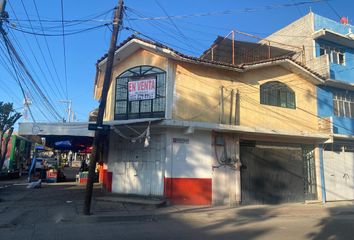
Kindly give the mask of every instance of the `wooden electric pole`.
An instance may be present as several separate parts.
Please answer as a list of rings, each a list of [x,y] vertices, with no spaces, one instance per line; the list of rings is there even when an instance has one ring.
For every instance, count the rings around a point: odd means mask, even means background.
[[[103,118],[106,105],[107,96],[112,76],[112,69],[114,60],[114,56],[119,29],[121,25],[122,21],[123,13],[123,0],[119,0],[117,8],[115,10],[113,24],[113,29],[111,38],[110,45],[107,57],[105,73],[101,96],[101,100],[99,105],[97,118],[96,123],[96,127],[95,134],[93,142],[93,149],[92,156],[90,160],[89,170],[87,183],[86,188],[84,207],[83,211],[84,215],[90,215],[91,204],[92,196],[96,165],[99,156],[98,151],[99,140],[103,132]]]
[[[6,3],[8,1],[4,0],[0,0],[0,27],[2,31],[4,31],[2,26],[4,21],[7,21],[8,15],[9,14],[5,11]]]

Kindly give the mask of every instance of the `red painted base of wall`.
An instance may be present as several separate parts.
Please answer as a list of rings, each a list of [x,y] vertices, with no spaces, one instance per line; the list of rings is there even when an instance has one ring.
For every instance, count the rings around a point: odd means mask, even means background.
[[[102,171],[100,171],[99,178],[99,182],[103,184],[104,185],[105,180],[107,173],[107,169],[102,169]]]
[[[198,178],[164,178],[164,193],[165,197],[169,198],[172,204],[185,205],[210,205],[212,201],[212,179]]]
[[[103,170],[104,172],[103,165],[99,165],[99,170],[98,168],[99,172],[99,183],[103,183],[104,174]]]
[[[109,192],[113,191],[112,190],[112,172],[108,172],[107,170],[103,170],[103,187]]]
[[[80,184],[86,184],[87,182],[87,178],[80,178],[79,181]]]

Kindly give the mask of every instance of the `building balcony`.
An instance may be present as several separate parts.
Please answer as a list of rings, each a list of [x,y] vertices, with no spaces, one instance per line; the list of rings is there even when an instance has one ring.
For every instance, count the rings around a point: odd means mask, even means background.
[[[354,55],[350,52],[345,52],[345,59],[343,64],[334,63],[330,61],[330,57],[328,54],[322,55],[312,59],[307,62],[307,66],[319,74],[326,79],[334,80],[339,82],[343,82],[347,84],[354,84]]]

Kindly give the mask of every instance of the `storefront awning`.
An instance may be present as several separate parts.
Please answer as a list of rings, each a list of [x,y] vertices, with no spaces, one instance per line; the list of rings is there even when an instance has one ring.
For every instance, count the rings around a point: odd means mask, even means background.
[[[29,122],[27,123],[19,123],[19,129],[18,134],[22,136],[45,136],[49,135],[68,136],[79,136],[94,137],[94,132],[88,130],[88,122],[62,123],[33,123]]]
[[[88,122],[76,122],[74,123],[19,123],[19,127],[18,134],[27,138],[33,141],[41,144],[45,143],[46,146],[52,148],[60,150],[71,150],[76,151],[86,149],[92,145],[93,135],[94,137],[94,131],[88,131]],[[57,144],[59,143],[68,143],[67,146],[63,146],[63,144]]]

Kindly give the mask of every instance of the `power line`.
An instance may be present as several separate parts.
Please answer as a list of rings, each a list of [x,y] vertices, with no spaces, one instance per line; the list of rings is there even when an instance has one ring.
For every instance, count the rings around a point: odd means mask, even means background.
[[[51,62],[54,69],[55,74],[60,86],[61,91],[64,92],[63,86],[62,86],[56,66],[54,62],[50,48],[47,40],[46,36],[44,36],[45,44],[46,42],[46,47],[48,51]],[[42,32],[43,34],[44,32],[44,31],[41,20],[39,13],[38,6],[37,8],[36,0],[33,0],[33,1],[35,8],[37,16],[39,20],[40,25]]]
[[[162,24],[158,22],[153,22],[149,21],[148,24],[152,26],[152,27],[165,34],[165,37],[169,37],[174,40],[177,41],[185,46],[190,47],[188,43],[185,42],[185,38],[182,37],[182,41],[181,38],[180,40],[181,36],[171,34],[170,31],[167,31],[165,30],[166,26],[162,26]],[[193,50],[182,48],[184,47],[178,47],[177,45],[177,49],[178,48],[193,54],[198,54],[196,50],[193,49]],[[137,16],[143,16],[142,14],[135,10],[134,9],[132,13],[136,15]],[[199,50],[203,50],[205,49],[201,49]],[[160,41],[162,42],[161,39]],[[170,45],[172,45],[171,43]]]
[[[251,100],[252,100],[254,105],[258,104],[260,103],[256,100],[252,98],[247,96],[248,95],[260,91],[260,88],[257,87],[252,84],[248,83],[247,81],[243,81],[239,79],[237,81],[242,84],[243,84],[255,90],[245,93],[247,92],[241,91],[242,92],[246,94],[242,95],[241,93],[241,98],[247,98]],[[310,115],[319,119],[323,118],[301,107],[297,106],[296,105],[296,109],[298,109]],[[200,79],[182,72],[182,74],[191,77],[193,77],[195,81],[203,82],[203,84],[205,84],[215,89],[219,89],[218,87],[214,87]],[[296,87],[296,89],[300,89],[303,93],[308,94],[308,89],[301,88],[302,83],[300,83],[296,85],[292,85],[292,87]],[[267,109],[267,111],[269,111],[273,112],[273,113],[281,116],[285,119],[289,117],[289,116],[282,114],[275,110],[271,109]],[[279,78],[273,78],[273,80],[282,82],[283,83],[288,83],[292,81],[284,81],[287,79]],[[190,91],[194,92],[195,95],[195,89],[187,87],[181,85],[180,87],[186,88]],[[353,131],[337,124],[333,123],[334,126],[340,127],[345,129],[349,131]],[[184,120],[191,120],[200,116],[202,113],[199,115],[194,116]],[[224,88],[234,87],[234,83],[233,82],[228,85]],[[316,101],[320,101],[314,94],[310,96],[316,99]],[[267,76],[263,74],[261,74],[262,77],[267,78]],[[325,104],[325,101],[322,100],[321,102]],[[214,95],[210,95],[210,97],[214,97]],[[227,95],[226,98],[228,97]],[[218,105],[221,103],[217,104]],[[217,106],[212,106],[215,107]]]
[[[152,38],[145,34],[131,27],[124,28],[127,30],[131,30],[132,31],[136,34],[142,35],[143,36],[147,38],[152,40],[152,41],[165,43],[168,45],[174,46],[173,45],[173,44],[166,43],[165,41],[157,41],[157,40]],[[281,43],[270,41],[266,39],[264,40],[278,44],[285,45],[294,48],[299,48],[299,47],[291,45]],[[327,67],[321,67],[317,68],[313,68],[314,71],[319,71],[324,69]],[[238,30],[234,30],[238,32],[237,33],[241,34],[245,34],[249,35],[248,33],[242,32]],[[351,70],[352,68],[348,69],[344,69],[339,72],[341,72]],[[184,49],[181,47],[177,46],[177,48],[181,49],[188,51],[190,50]],[[131,24],[129,19],[128,21],[130,24],[130,26],[132,25]],[[313,61],[311,60],[307,60],[306,62]],[[258,37],[258,39],[262,39],[264,38]],[[348,58],[346,61],[350,61]],[[314,47],[312,46],[306,46],[309,47]],[[285,35],[288,36],[292,36],[290,35]],[[301,37],[305,37],[307,36],[303,36]]]
[[[58,94],[60,91],[56,83],[56,80],[55,82],[51,71],[46,60],[46,56],[45,58],[41,45],[39,43],[37,36],[34,36],[35,40],[35,41],[40,52],[42,58],[47,70],[52,81],[48,81],[48,80],[46,77],[45,79],[52,93],[52,94],[57,96],[57,98],[60,98]],[[25,6],[23,2],[23,0],[21,0],[22,5],[24,9],[25,13],[27,17],[28,19],[29,17],[29,16]],[[54,87],[57,89],[55,91],[52,87],[53,82],[54,83]],[[30,22],[29,22],[31,27],[32,27],[32,23]]]
[[[21,82],[17,81],[20,80],[19,76],[15,67],[15,64],[10,64],[11,66],[10,65],[9,67],[9,63],[13,63],[13,60],[9,54],[7,46],[5,43],[6,42],[1,42],[0,49],[2,53],[1,55],[0,53],[0,62],[2,63],[2,67],[13,77],[13,79],[16,83],[18,85],[22,88]],[[11,91],[10,88],[5,92]],[[23,84],[27,87],[26,83]],[[3,84],[6,85],[6,83]],[[6,59],[3,58],[5,57]],[[14,70],[11,70],[12,69]],[[15,94],[14,95],[15,97]]]
[[[46,83],[47,83],[51,90],[53,95],[56,95],[56,91],[55,93],[50,84],[44,71],[36,56],[37,56],[34,52],[34,51],[26,36],[22,32],[23,37],[27,44],[32,56],[40,71]],[[32,68],[34,72],[34,73],[40,81],[39,81],[43,90],[48,97],[51,103],[54,104],[50,96],[46,91],[44,86],[45,86],[38,76],[34,70],[34,68]],[[17,16],[10,2],[9,3],[10,7],[15,17],[16,19],[17,17]],[[22,48],[20,45],[13,34],[10,32],[14,37],[16,43],[17,42],[19,46],[20,52]],[[24,56],[26,59],[26,56],[22,50]],[[9,27],[8,25],[5,26]],[[26,60],[29,62],[31,61]]]
[[[10,19],[10,26],[15,30],[18,26],[23,31],[27,33],[32,34],[50,36],[62,36],[62,24],[59,25],[47,26],[42,25],[45,23],[60,23],[65,22],[66,33],[69,35],[72,35],[91,30],[97,28],[106,26],[103,24],[98,25],[100,26],[95,26],[91,28],[77,29],[68,29],[74,26],[79,25],[87,24],[92,22],[97,23],[107,22],[107,24],[111,24],[113,20],[109,19],[97,19],[102,16],[107,16],[107,13],[111,12],[114,9],[109,9],[97,14],[93,14],[74,20],[69,20],[67,21],[62,19],[60,20],[56,20],[36,19],[32,19],[28,18],[19,20],[17,17],[14,19]],[[30,22],[32,25],[26,25],[21,22]],[[41,32],[41,33],[34,32],[33,28]],[[34,26],[33,23],[39,23],[39,26]],[[39,11],[34,2],[37,13]],[[51,32],[55,32],[52,35]],[[39,13],[36,17],[38,18]],[[61,31],[60,32],[55,31]]]
[[[42,20],[34,19],[14,19],[10,18],[7,20],[11,21],[20,22],[27,22],[29,21],[34,22],[55,23],[59,23],[61,24],[62,22],[67,23],[76,23],[80,24],[86,22],[95,22],[93,23],[102,22],[112,22],[112,20],[106,19],[81,19],[63,20],[59,20],[41,19]],[[102,14],[103,15],[107,13],[108,12],[112,11],[111,8],[110,10]]]
[[[21,32],[28,34],[41,36],[54,37],[63,37],[72,35],[81,34],[81,33],[97,29],[110,25],[112,24],[104,24],[100,25],[88,28],[78,30],[70,32],[54,34],[44,33],[30,31],[24,30],[19,29],[10,25],[8,27],[16,31]]]
[[[329,7],[335,14],[335,16],[336,14],[338,18],[341,18],[342,17],[335,9],[327,0],[326,2]]]
[[[154,42],[159,42],[172,47],[180,49],[187,52],[189,52],[191,51],[187,49],[173,44],[166,41],[158,41],[155,39],[141,32],[130,27],[124,27],[124,29],[130,31],[134,34],[136,35],[140,35]]]
[[[164,13],[168,18],[169,21],[177,31],[180,36],[182,36],[182,37],[186,42],[188,46],[194,49],[195,49],[190,42],[190,39],[184,35],[184,34],[169,15],[166,10],[161,3],[157,0],[155,0],[155,1],[160,8],[161,8]]]
[[[170,18],[177,19],[189,18],[194,17],[203,17],[219,15],[230,15],[236,13],[247,13],[254,12],[271,10],[279,8],[291,7],[295,7],[303,5],[315,4],[316,3],[326,2],[329,0],[315,0],[311,1],[304,1],[292,3],[288,3],[278,4],[269,5],[257,8],[232,9],[228,10],[199,13],[190,14],[184,15],[166,16],[154,17],[146,17],[134,18],[130,18],[130,20],[166,20]],[[127,10],[132,10],[132,8],[126,7]]]
[[[46,98],[38,91],[38,88],[41,89],[35,82],[31,81],[33,78],[29,73],[28,69],[23,69],[24,65],[23,61],[21,60],[17,62],[18,58],[20,58],[17,52],[14,51],[13,55],[11,56],[13,59],[15,67],[13,71],[10,70],[9,73],[16,71],[17,78],[22,86],[23,91],[26,92],[26,87],[34,100],[36,98],[35,94],[39,94],[38,99],[44,103],[38,105],[39,110],[43,113],[40,109],[44,107],[49,109],[45,112],[52,114],[54,118],[62,118],[56,114],[56,110],[49,105],[51,103],[46,102]],[[44,27],[40,18],[38,8],[35,1],[34,3],[36,11],[40,28],[42,35],[45,31]],[[21,46],[15,36],[14,41],[18,45],[21,52],[25,58],[27,58]],[[86,28],[85,29],[81,29],[69,32],[69,34],[74,34],[90,30]],[[30,20],[29,23],[30,32],[35,33],[35,27]],[[83,22],[90,21],[85,19],[75,22],[70,23],[70,25],[77,25]],[[14,26],[9,24],[8,22],[4,22],[5,25],[9,30],[14,29]],[[15,50],[9,38],[8,41],[10,51]],[[36,58],[34,53],[32,49],[31,44],[28,43],[27,38],[25,38],[29,46],[32,51],[32,56]],[[45,42],[49,53],[50,52],[50,50],[48,41]],[[53,65],[54,61],[50,53],[49,54]],[[42,56],[44,55],[43,50],[44,49],[40,49]],[[37,58],[36,61],[40,69],[40,65]],[[103,27],[110,24],[108,24],[99,26],[97,27]],[[46,62],[48,71],[51,72]],[[26,81],[32,84],[26,85]],[[25,10],[27,14],[27,18],[30,19],[26,10]],[[38,45],[39,45],[38,39],[36,40]],[[104,12],[106,13],[112,10],[110,10]],[[13,35],[12,31],[8,31]],[[53,92],[58,93],[58,90]],[[43,115],[48,119],[46,116],[48,114]],[[44,75],[43,69],[41,70]],[[96,22],[102,22],[101,20]],[[19,29],[25,31],[27,30],[21,29]],[[65,35],[68,32],[64,32]],[[21,1],[23,5],[23,1],[21,0]],[[59,34],[61,36],[64,34]],[[64,27],[68,25],[66,25],[66,23]],[[6,54],[2,56],[6,56]],[[27,81],[29,77],[29,81]],[[18,64],[18,66],[15,65]]]
[[[28,58],[23,50],[22,46],[21,45],[16,38],[12,32],[13,31],[8,31],[8,33],[10,33],[13,37],[13,39],[17,45],[19,50],[20,50],[23,56],[27,62],[27,63],[32,70],[34,74],[34,77],[38,79],[39,79],[39,78],[31,63],[31,62]],[[42,87],[44,90],[43,86]]]
[[[63,32],[62,39],[63,47],[64,63],[64,67],[65,85],[66,95],[66,99],[68,99],[68,87],[67,82],[68,84],[67,73],[66,52],[65,35],[64,36],[65,31],[64,26],[64,9],[63,0],[60,0],[61,5],[61,9],[62,27],[62,34]]]
[[[14,57],[16,61],[29,79],[35,89],[39,94],[44,101],[45,104],[48,109],[53,115],[55,118],[60,119],[61,119],[61,117],[58,113],[54,107],[50,102],[39,86],[37,85],[36,81],[35,81],[25,65],[12,44],[5,33],[3,33],[3,38],[11,52]]]
[[[11,64],[13,68],[16,78],[17,81],[21,90],[22,94],[24,98],[25,99],[26,99],[26,95],[24,91],[23,87],[19,79],[18,74],[16,70],[15,66],[11,53],[9,45],[9,43],[6,37],[6,33],[4,31],[2,27],[1,27],[0,31],[4,41],[6,48],[8,52],[9,57],[11,61]],[[36,122],[33,115],[31,110],[29,106],[28,107],[33,122]]]
[[[9,21],[22,22],[26,22],[30,21],[33,22],[52,23],[61,23],[56,27],[61,28],[61,24],[63,21],[66,25],[66,23],[75,23],[79,24],[87,22],[105,22],[112,23],[112,19],[96,19],[99,17],[106,15],[114,10],[114,8],[111,8],[109,9],[99,13],[94,13],[84,17],[76,19],[65,20],[59,19],[45,19],[41,18],[40,20],[38,19],[16,19],[8,18]]]

